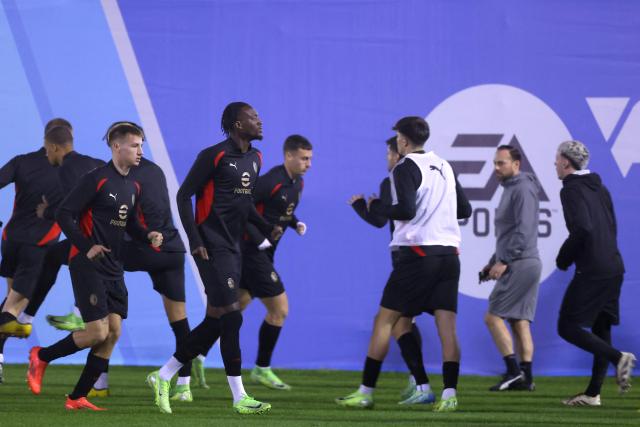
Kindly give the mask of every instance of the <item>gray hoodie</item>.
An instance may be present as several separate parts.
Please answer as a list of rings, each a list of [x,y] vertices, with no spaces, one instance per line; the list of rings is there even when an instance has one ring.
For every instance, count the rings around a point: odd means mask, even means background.
[[[501,182],[504,189],[499,205],[496,212],[495,225],[497,238],[495,254],[492,258],[492,262],[501,261],[507,265],[515,260],[527,258],[539,258],[537,243],[539,215],[539,195],[541,186],[535,175],[527,172],[520,173]]]

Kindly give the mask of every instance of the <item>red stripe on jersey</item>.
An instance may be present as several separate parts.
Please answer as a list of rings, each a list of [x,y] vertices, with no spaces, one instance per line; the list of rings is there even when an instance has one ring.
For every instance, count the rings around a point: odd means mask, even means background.
[[[141,225],[145,230],[148,229],[144,215],[144,214],[140,206],[138,206],[137,211],[137,216],[139,221]]]
[[[69,261],[71,261],[79,252],[79,251],[75,245],[72,245],[69,253],[68,260]]]
[[[304,189],[304,180],[300,179],[301,191]]]
[[[92,209],[89,209],[83,213],[80,222],[80,227],[85,237],[89,237],[92,236],[93,226],[92,213]]]
[[[99,191],[104,184],[106,183],[107,179],[108,178],[103,178],[98,182],[97,186],[96,191]]]
[[[137,189],[137,195],[139,196],[141,192],[141,188],[140,184],[136,181],[134,181],[134,183]]]
[[[262,167],[263,161],[262,153],[261,152],[257,152],[257,154],[259,158],[260,163],[260,167]]]
[[[2,240],[7,240],[7,236],[6,225],[4,229],[3,228],[2,236]]]
[[[196,201],[196,224],[199,225],[203,223],[206,220],[210,213],[214,202],[214,182],[211,178],[207,183],[199,196]]]
[[[422,249],[421,247],[417,246],[410,246],[411,250],[417,254],[422,257],[426,256],[426,254]]]
[[[217,167],[218,165],[218,164],[224,155],[225,153],[224,149],[223,151],[222,151],[216,155],[214,162],[214,167]]]
[[[265,206],[263,202],[256,204],[256,209],[259,214],[262,215],[264,214],[264,210]]]
[[[276,184],[270,193],[270,197],[273,197],[276,192],[283,186],[281,185],[283,184],[279,183],[277,184]]]
[[[37,246],[43,246],[50,242],[51,241],[57,239],[61,233],[61,229],[57,223],[54,223],[50,229],[46,234],[37,244]]]

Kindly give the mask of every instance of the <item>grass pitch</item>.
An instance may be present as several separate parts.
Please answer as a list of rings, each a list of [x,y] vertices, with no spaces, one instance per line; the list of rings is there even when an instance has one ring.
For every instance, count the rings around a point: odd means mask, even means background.
[[[5,365],[5,383],[0,385],[0,426],[122,426],[195,426],[206,425],[229,426],[368,426],[372,425],[497,426],[535,425],[540,426],[640,426],[640,393],[633,391],[623,396],[618,395],[613,379],[608,377],[602,396],[603,406],[598,408],[568,408],[560,404],[560,400],[584,390],[588,380],[583,377],[538,377],[536,392],[516,392],[488,393],[488,389],[498,378],[470,376],[461,377],[459,385],[459,412],[444,414],[431,413],[431,406],[401,407],[397,406],[398,396],[406,383],[406,374],[382,373],[375,396],[375,410],[348,410],[333,404],[333,398],[353,392],[360,382],[360,373],[339,371],[310,371],[276,370],[283,380],[292,385],[293,391],[275,391],[250,383],[248,372],[244,375],[247,391],[258,399],[272,403],[273,408],[269,414],[254,416],[240,416],[233,412],[225,376],[222,370],[207,369],[207,380],[212,389],[193,389],[194,403],[172,402],[173,415],[160,414],[153,403],[151,391],[145,384],[145,376],[153,368],[113,366],[110,370],[111,397],[91,400],[98,405],[108,408],[108,412],[97,413],[88,411],[68,412],[64,409],[65,394],[71,391],[81,371],[81,366],[53,365],[47,369],[41,396],[32,396],[24,380],[26,365]],[[435,375],[430,378],[437,395],[441,390],[441,377]]]

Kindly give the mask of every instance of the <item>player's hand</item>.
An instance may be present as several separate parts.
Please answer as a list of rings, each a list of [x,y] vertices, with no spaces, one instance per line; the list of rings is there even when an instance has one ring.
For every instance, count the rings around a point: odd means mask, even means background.
[[[296,232],[301,236],[302,236],[306,233],[307,229],[307,227],[305,223],[299,221],[296,225]]]
[[[258,245],[258,249],[262,251],[270,248],[273,246],[269,240],[268,239],[264,239],[264,241]]]
[[[377,195],[377,194],[374,193],[368,198],[367,203],[367,210],[370,210],[371,205],[374,201],[379,199]]]
[[[203,260],[209,260],[208,252],[204,246],[200,246],[198,247],[192,251],[192,255],[195,257],[201,258]]]
[[[46,209],[47,209],[49,205],[47,201],[45,196],[43,194],[42,199],[42,203],[38,204],[36,208],[36,214],[39,219],[44,219],[44,213]]]
[[[277,225],[275,225],[272,231],[271,236],[272,240],[274,241],[278,241],[283,234],[284,231],[283,230],[281,226]]]
[[[97,244],[92,246],[86,255],[88,259],[92,261],[97,260],[106,256],[106,254],[111,252],[111,250],[106,247],[102,245]]]
[[[157,248],[161,246],[163,242],[163,237],[162,233],[156,231],[152,231],[148,233],[147,237],[151,242],[152,247]]]
[[[351,205],[357,201],[361,199],[364,199],[364,195],[362,194],[356,194],[358,195],[354,195],[348,200],[348,204]]]
[[[489,271],[489,277],[494,280],[498,280],[504,274],[507,269],[507,265],[502,263],[503,262],[496,262],[491,268]]]

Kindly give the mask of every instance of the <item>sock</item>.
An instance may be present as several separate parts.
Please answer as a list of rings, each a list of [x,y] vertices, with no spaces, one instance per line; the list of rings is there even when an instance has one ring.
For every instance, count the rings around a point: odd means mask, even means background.
[[[175,337],[176,347],[177,352],[180,347],[186,340],[189,334],[190,330],[188,320],[189,319],[185,318],[171,323],[170,324]],[[186,363],[185,363],[178,373],[180,377],[186,377],[190,376],[191,368],[191,359]]]
[[[378,377],[381,370],[382,362],[371,358],[367,356],[365,363],[362,380],[362,385],[367,386],[365,387],[375,388]]]
[[[17,317],[18,322],[25,324],[32,324],[33,320],[33,316],[31,316],[23,312]]]
[[[364,385],[360,385],[359,389],[358,390],[359,393],[367,395],[372,395],[375,388],[371,387],[368,387]]]
[[[100,390],[104,389],[108,389],[108,373],[106,372],[102,372],[99,376],[94,385],[93,386],[94,389]]]
[[[42,360],[48,363],[54,360],[68,355],[73,354],[82,349],[77,346],[73,338],[73,334],[69,334],[68,336],[48,347],[41,348],[37,356]]]
[[[97,380],[103,371],[104,372],[108,365],[110,359],[105,359],[97,356],[92,352],[90,352],[87,357],[87,361],[80,377],[73,391],[69,396],[69,398],[74,400],[82,397],[86,397],[88,393]]]
[[[245,396],[247,395],[244,388],[241,376],[227,376],[228,383],[232,393],[233,399],[233,403],[235,404],[239,401]]]
[[[507,372],[507,374],[512,375],[518,375],[520,374],[520,370],[515,354],[509,354],[511,355],[504,356],[503,359],[505,363]]]
[[[456,389],[454,388],[445,388],[442,393],[442,395],[441,399],[444,400],[451,398],[456,396]]]
[[[74,306],[73,309],[73,314],[79,317],[82,317],[81,313],[78,307],[76,306]]]
[[[227,377],[239,377],[241,374],[241,352],[239,340],[239,333],[243,319],[240,311],[233,311],[220,316],[220,328],[221,332],[220,339],[220,349]]]
[[[259,367],[270,367],[272,354],[277,342],[282,327],[269,324],[265,320],[262,324],[259,333],[259,341],[258,352],[256,360],[256,365]]]
[[[7,337],[0,337],[0,354],[4,353],[4,346],[7,339]]]
[[[414,319],[414,323],[413,321],[412,326],[411,332],[414,336],[416,340],[417,344],[419,348],[422,348],[422,338],[421,333]]]
[[[1,313],[0,314],[0,324],[4,324],[9,322],[12,321],[17,320],[15,316],[8,312],[3,312]]]
[[[430,384],[422,384],[416,386],[418,391],[424,392],[427,393],[431,392],[431,389]]]
[[[179,385],[190,385],[190,376],[179,376],[176,384]]]
[[[459,362],[445,361],[442,366],[443,379],[444,389],[456,389],[458,380],[460,363]]]
[[[404,360],[412,374],[417,385],[424,384],[428,384],[429,380],[425,370],[423,360],[421,348],[419,346],[414,334],[410,332],[401,336],[397,341],[401,351]]]
[[[180,369],[184,365],[173,356],[160,368],[159,373],[159,377],[163,380],[170,381],[173,377]]]
[[[208,352],[220,335],[220,319],[207,316],[206,315],[202,322],[189,332],[183,343],[179,345],[179,347],[174,354],[174,357],[184,365],[188,363],[194,358],[204,352]]]
[[[525,380],[528,384],[529,383],[533,382],[532,369],[532,362],[520,362],[520,369],[523,373],[524,371]]]

